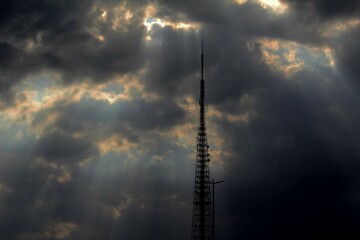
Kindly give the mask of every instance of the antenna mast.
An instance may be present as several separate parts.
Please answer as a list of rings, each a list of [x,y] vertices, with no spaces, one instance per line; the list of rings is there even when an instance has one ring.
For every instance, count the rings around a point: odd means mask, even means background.
[[[202,40],[201,51],[202,49],[201,54],[201,80],[203,80],[203,72],[204,62],[203,47],[203,42]]]
[[[208,150],[209,146],[207,141],[207,137],[205,119],[205,82],[203,76],[204,63],[203,42],[202,42],[201,65],[200,95],[199,103],[200,107],[200,119],[197,137],[197,149],[196,160],[195,175],[194,198],[193,208],[192,231],[191,240],[213,240],[213,232],[212,225],[213,227],[212,208],[210,186],[210,179],[209,164],[210,160]]]

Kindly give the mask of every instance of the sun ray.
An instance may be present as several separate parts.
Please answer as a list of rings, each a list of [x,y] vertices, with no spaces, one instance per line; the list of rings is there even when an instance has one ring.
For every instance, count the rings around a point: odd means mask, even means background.
[[[288,7],[287,5],[283,3],[278,0],[257,0],[257,2],[259,2],[262,7],[266,9],[270,9],[275,12],[280,14],[285,12]]]

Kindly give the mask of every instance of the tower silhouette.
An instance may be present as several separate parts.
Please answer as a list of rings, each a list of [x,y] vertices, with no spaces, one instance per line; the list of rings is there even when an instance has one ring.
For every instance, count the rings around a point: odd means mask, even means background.
[[[213,232],[212,228],[213,220],[212,216],[210,184],[210,179],[209,164],[210,160],[208,150],[209,146],[207,141],[207,137],[205,119],[205,107],[204,103],[205,99],[205,82],[203,76],[204,63],[203,44],[202,42],[201,65],[200,97],[199,101],[200,109],[200,122],[197,135],[197,147],[196,162],[195,173],[194,196],[193,208],[192,229],[191,240],[213,240]]]

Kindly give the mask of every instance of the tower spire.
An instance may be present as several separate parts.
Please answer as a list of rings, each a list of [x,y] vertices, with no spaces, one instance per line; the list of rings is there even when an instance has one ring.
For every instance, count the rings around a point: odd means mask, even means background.
[[[201,79],[203,79],[203,75],[204,61],[203,46],[203,42],[202,40],[201,51]]]
[[[205,81],[203,77],[204,62],[203,45],[202,41],[201,64],[200,96],[199,102],[200,110],[200,118],[197,139],[197,150],[196,159],[195,176],[194,197],[193,210],[192,231],[191,240],[212,240],[213,236],[212,225],[213,221],[212,216],[210,182],[209,164],[210,160],[208,150],[209,146],[208,146],[206,129],[205,118]]]

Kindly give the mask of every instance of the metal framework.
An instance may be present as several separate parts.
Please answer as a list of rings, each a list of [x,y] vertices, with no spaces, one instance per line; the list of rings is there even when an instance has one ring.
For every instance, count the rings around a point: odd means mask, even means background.
[[[207,141],[207,137],[205,119],[205,108],[204,104],[205,98],[205,82],[203,78],[204,58],[203,49],[203,45],[202,43],[201,66],[200,97],[199,101],[200,109],[200,125],[198,129],[197,140],[197,149],[196,160],[195,175],[194,198],[193,207],[192,230],[191,240],[213,240],[213,226],[212,209],[210,185],[211,185],[210,179],[209,164],[210,160],[208,150],[209,146]]]

